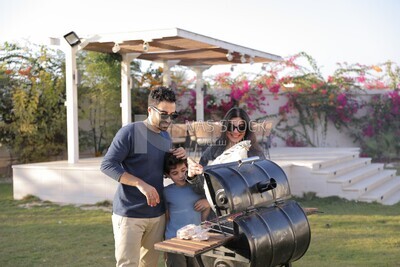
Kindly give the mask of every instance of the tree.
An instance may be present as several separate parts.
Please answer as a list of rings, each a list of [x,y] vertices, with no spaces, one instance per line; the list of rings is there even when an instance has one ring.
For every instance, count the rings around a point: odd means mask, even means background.
[[[43,46],[38,47],[29,44],[24,47],[14,44],[5,43],[1,48],[0,61],[0,92],[1,96],[0,105],[0,123],[1,143],[7,147],[18,162],[23,163],[47,160],[52,157],[61,155],[66,149],[65,98],[65,79],[63,75],[64,61],[62,54],[56,51],[50,50]]]
[[[78,60],[78,64],[81,74],[82,79],[78,88],[79,110],[79,117],[81,121],[80,132],[80,146],[81,150],[88,149],[94,149],[94,156],[101,156],[103,152],[111,142],[115,133],[121,125],[120,94],[121,87],[120,74],[120,64],[121,58],[119,54],[108,54],[92,52],[80,52]]]

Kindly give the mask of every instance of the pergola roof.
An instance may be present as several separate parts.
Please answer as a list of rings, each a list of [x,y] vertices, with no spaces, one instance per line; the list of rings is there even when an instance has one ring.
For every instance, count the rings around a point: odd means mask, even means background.
[[[170,61],[177,61],[177,65],[188,66],[209,66],[227,64],[241,64],[241,56],[245,54],[246,63],[250,63],[250,57],[252,57],[254,63],[263,63],[283,60],[280,56],[237,45],[177,28],[172,29],[139,31],[125,33],[96,35],[88,39],[88,43],[85,50],[107,53],[112,53],[112,49],[115,43],[119,43],[120,49],[119,54],[128,54],[130,53],[141,54],[135,58],[157,62]],[[144,42],[148,42],[149,48],[146,53],[143,49]],[[230,62],[226,56],[229,51],[232,53],[233,58]]]
[[[121,68],[121,96],[122,122],[123,126],[131,122],[131,92],[129,82],[129,71],[130,63],[134,58],[158,62],[164,65],[163,82],[168,86],[168,77],[170,73],[169,67],[177,65],[192,67],[196,74],[196,120],[203,120],[204,114],[202,84],[202,75],[203,71],[214,65],[250,63],[264,63],[283,60],[280,56],[237,45],[176,28],[161,30],[139,31],[126,33],[93,35],[83,40],[78,46],[72,45],[66,54],[66,78],[68,153],[68,163],[75,163],[79,160],[77,94],[76,68],[76,52],[81,49],[105,53],[113,53],[113,48],[118,43],[119,49],[114,51],[122,55]],[[230,61],[227,57],[228,51],[233,56]],[[148,49],[144,50],[144,43],[149,45]],[[242,56],[247,59],[242,61]]]

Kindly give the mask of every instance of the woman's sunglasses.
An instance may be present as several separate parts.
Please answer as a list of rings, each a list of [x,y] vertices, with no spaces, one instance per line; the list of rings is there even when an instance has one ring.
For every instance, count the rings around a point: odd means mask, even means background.
[[[152,108],[160,114],[160,118],[163,120],[167,120],[169,118],[172,120],[174,120],[180,115],[176,112],[174,112],[170,114],[168,114],[164,111],[159,110],[159,109],[154,106],[151,106],[151,108]]]
[[[237,130],[237,131],[241,133],[245,132],[247,128],[245,124],[240,124],[237,126],[233,125],[235,124],[229,123],[228,122],[227,129],[229,132],[233,132],[236,128]]]

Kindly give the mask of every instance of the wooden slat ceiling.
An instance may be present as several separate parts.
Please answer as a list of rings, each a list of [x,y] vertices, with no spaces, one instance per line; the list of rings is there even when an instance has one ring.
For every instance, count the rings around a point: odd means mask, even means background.
[[[133,32],[124,34],[123,38],[110,35],[106,36],[100,36],[97,41],[91,41],[84,49],[86,50],[107,53],[112,53],[112,49],[117,39],[120,47],[119,54],[132,53],[136,53],[141,54],[136,58],[150,61],[161,62],[172,60],[178,60],[177,65],[188,66],[207,66],[227,64],[243,64],[240,59],[243,53],[247,61],[246,63],[250,63],[250,56],[252,56],[254,63],[264,63],[274,61],[282,60],[280,56],[275,55],[236,45],[194,33],[179,29],[173,29],[167,31]],[[147,52],[144,52],[143,47],[145,40],[148,40],[149,48]],[[229,62],[226,56],[229,50],[232,52],[233,59]]]

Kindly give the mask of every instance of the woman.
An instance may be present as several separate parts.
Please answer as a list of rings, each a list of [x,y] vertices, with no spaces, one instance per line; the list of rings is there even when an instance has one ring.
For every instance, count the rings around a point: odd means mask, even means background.
[[[188,182],[194,185],[197,193],[204,192],[203,185],[204,178],[201,174],[203,173],[203,166],[207,166],[209,162],[214,160],[226,150],[238,143],[244,140],[251,140],[251,146],[248,152],[248,157],[258,156],[262,159],[266,158],[260,146],[257,141],[254,131],[251,127],[251,122],[249,116],[246,111],[238,107],[232,107],[225,115],[222,121],[222,132],[221,136],[214,145],[208,147],[200,158],[200,162],[197,163],[192,160],[188,159]]]
[[[251,145],[250,149],[248,152],[248,157],[258,156],[263,159],[265,159],[265,156],[260,146],[257,141],[256,136],[251,126],[251,122],[249,116],[246,111],[241,108],[237,107],[233,107],[226,113],[222,121],[222,132],[221,136],[214,145],[208,147],[203,154],[200,159],[200,165],[207,166],[209,162],[215,160],[219,156],[226,150],[230,148],[241,141],[246,140],[251,140]]]

